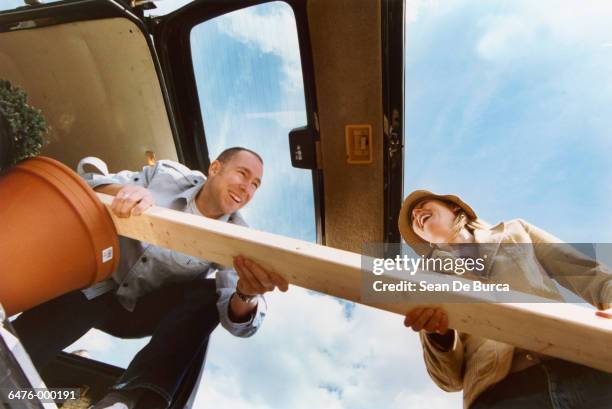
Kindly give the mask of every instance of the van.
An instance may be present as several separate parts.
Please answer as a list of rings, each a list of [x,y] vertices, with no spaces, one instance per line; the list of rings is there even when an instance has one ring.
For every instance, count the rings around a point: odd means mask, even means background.
[[[29,103],[41,110],[49,123],[48,143],[42,152],[75,170],[80,159],[89,155],[103,159],[111,170],[136,169],[160,159],[170,159],[205,173],[212,159],[225,147],[242,144],[259,152],[274,171],[266,175],[271,182],[266,198],[289,210],[288,223],[301,219],[305,226],[297,231],[273,219],[274,209],[255,206],[251,214],[258,228],[359,253],[363,242],[400,242],[396,221],[402,197],[403,139],[404,2],[400,0],[291,0],[270,2],[258,0],[186,0],[171,10],[160,9],[170,2],[145,0],[66,0],[41,3],[35,0],[15,3],[0,13],[0,77],[27,91]],[[79,388],[90,404],[96,402],[123,372],[121,366],[87,358],[82,351],[64,352],[41,374],[48,388]],[[13,337],[9,317],[3,317],[3,336],[0,346],[0,367],[9,377],[0,381],[0,389],[30,387],[36,375]],[[192,407],[205,358],[204,350],[187,375],[171,408]],[[27,407],[41,407],[33,399]],[[8,407],[22,407],[9,402]]]

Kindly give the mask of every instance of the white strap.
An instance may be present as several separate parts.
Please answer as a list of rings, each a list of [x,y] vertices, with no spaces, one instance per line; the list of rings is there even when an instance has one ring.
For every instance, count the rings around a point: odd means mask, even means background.
[[[86,172],[84,169],[85,166],[90,166],[94,168],[96,172],[103,175],[108,176],[109,173],[108,168],[106,163],[97,157],[90,156],[84,158],[78,163],[77,168],[77,172],[80,176],[86,173],[92,173],[90,172]]]

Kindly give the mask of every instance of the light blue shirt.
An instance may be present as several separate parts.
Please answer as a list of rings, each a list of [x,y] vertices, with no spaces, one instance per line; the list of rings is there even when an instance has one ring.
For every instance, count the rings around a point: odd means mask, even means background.
[[[110,279],[82,291],[90,299],[109,291],[115,291],[119,301],[126,309],[132,311],[140,297],[168,283],[181,282],[215,276],[218,297],[217,306],[222,326],[235,336],[248,337],[255,333],[261,324],[266,314],[266,304],[263,296],[259,296],[257,307],[248,323],[234,323],[229,317],[229,302],[237,286],[238,276],[234,269],[161,247],[120,236],[120,257],[119,266]],[[124,171],[114,174],[109,174],[105,163],[96,158],[89,157],[81,160],[78,167],[79,173],[92,189],[105,184],[132,184],[145,187],[150,191],[155,201],[155,205],[189,213],[201,215],[194,204],[196,196],[206,182],[206,177],[201,172],[191,170],[179,163],[162,159],[152,166],[144,166],[141,172]],[[248,226],[239,213],[222,216],[219,220],[243,226]],[[98,172],[84,172],[85,166],[94,167]]]

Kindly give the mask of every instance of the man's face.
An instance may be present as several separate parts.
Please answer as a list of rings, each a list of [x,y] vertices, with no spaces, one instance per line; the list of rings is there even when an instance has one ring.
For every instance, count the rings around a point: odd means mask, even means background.
[[[218,211],[224,214],[230,214],[244,207],[252,198],[260,185],[263,174],[263,166],[257,157],[246,151],[240,151],[234,155],[224,163],[218,161],[214,161],[209,168],[209,175],[207,183],[211,184],[211,189],[212,196]]]

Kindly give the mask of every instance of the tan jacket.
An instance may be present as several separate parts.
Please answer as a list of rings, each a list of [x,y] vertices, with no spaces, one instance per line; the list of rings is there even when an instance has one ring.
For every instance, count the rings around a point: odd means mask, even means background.
[[[612,272],[604,266],[576,251],[569,245],[549,246],[541,243],[563,243],[559,239],[536,227],[522,220],[518,219],[507,222],[503,222],[489,228],[478,228],[473,231],[477,243],[493,243],[493,246],[486,246],[489,263],[486,267],[490,282],[509,283],[511,289],[526,292],[555,300],[563,300],[548,273],[558,271],[561,265],[564,274],[555,276],[556,281],[585,300],[601,309],[609,309],[612,298]],[[455,343],[450,351],[442,351],[422,330],[420,335],[423,347],[425,363],[429,374],[436,384],[445,391],[463,391],[464,408],[468,408],[481,393],[507,376],[511,368],[515,347],[507,344],[462,333],[455,332]],[[533,243],[533,246],[498,246],[504,243]],[[434,250],[430,257],[443,257],[442,251]]]

